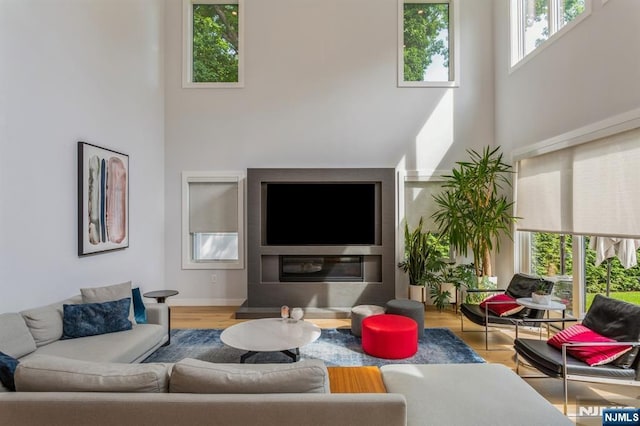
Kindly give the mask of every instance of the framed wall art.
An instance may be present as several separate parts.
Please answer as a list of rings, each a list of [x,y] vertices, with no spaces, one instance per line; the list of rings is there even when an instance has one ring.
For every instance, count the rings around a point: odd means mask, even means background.
[[[78,142],[78,256],[84,256],[115,250],[123,249],[129,246],[129,162],[128,155],[97,146],[84,142]]]

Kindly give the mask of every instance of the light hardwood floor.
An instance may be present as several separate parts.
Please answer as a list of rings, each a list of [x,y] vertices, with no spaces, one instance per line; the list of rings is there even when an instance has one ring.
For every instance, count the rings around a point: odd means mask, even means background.
[[[425,315],[425,327],[445,327],[450,329],[488,362],[503,364],[510,368],[515,370],[515,360],[512,345],[514,336],[513,330],[506,328],[494,328],[489,334],[489,346],[491,350],[486,351],[484,347],[484,335],[483,328],[475,325],[466,320],[464,324],[465,332],[461,331],[460,315],[455,313],[453,309],[447,309],[440,312],[428,306]],[[200,306],[196,307],[174,306],[171,310],[171,318],[172,328],[208,328],[223,329],[244,320],[236,320],[234,314],[238,307],[228,306],[224,307]],[[575,411],[576,397],[585,400],[600,400],[604,399],[613,403],[619,401],[628,404],[631,399],[637,401],[635,407],[640,407],[640,389],[629,386],[599,385],[575,382],[569,382],[569,410],[570,414]],[[562,381],[557,379],[543,378],[526,378],[527,382],[560,410],[562,410]],[[322,328],[350,328],[350,319],[307,319]],[[520,374],[538,374],[533,370],[528,370],[521,367]],[[538,333],[529,332],[537,338]]]

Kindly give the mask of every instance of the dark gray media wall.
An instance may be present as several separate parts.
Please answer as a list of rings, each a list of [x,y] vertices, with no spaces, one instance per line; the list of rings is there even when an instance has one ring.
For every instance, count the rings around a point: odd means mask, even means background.
[[[333,169],[247,169],[247,201],[248,299],[237,315],[249,312],[278,312],[281,305],[308,308],[307,313],[324,311],[347,312],[349,307],[360,304],[373,304],[382,305],[395,296],[395,170],[390,168],[337,168]]]

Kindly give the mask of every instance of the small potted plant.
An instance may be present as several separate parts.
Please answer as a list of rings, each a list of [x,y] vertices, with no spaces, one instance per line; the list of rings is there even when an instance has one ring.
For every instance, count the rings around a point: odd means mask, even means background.
[[[397,265],[408,274],[410,287],[410,298],[422,302],[426,302],[426,290],[427,286],[431,288],[438,288],[442,281],[441,271],[445,268],[446,264],[442,259],[437,245],[438,242],[437,237],[429,232],[422,232],[423,221],[421,217],[417,227],[412,231],[405,222],[404,236],[405,252],[405,259]]]
[[[548,294],[546,288],[543,284],[540,284],[536,290],[532,293],[531,297],[533,302],[542,305],[548,305],[551,301],[551,294]]]

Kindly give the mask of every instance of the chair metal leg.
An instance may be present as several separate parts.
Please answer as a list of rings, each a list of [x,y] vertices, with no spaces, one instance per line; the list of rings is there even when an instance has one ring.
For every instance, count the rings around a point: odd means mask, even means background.
[[[568,381],[567,374],[568,370],[567,365],[567,349],[566,345],[563,345],[562,350],[563,374],[563,387],[564,399],[563,412],[566,417],[568,410]]]
[[[488,303],[485,307],[485,320],[484,324],[485,330],[485,350],[488,351],[489,351],[488,344],[488,332],[489,316]]]
[[[485,350],[487,351],[489,350],[488,345],[488,326],[486,322],[485,325]]]

